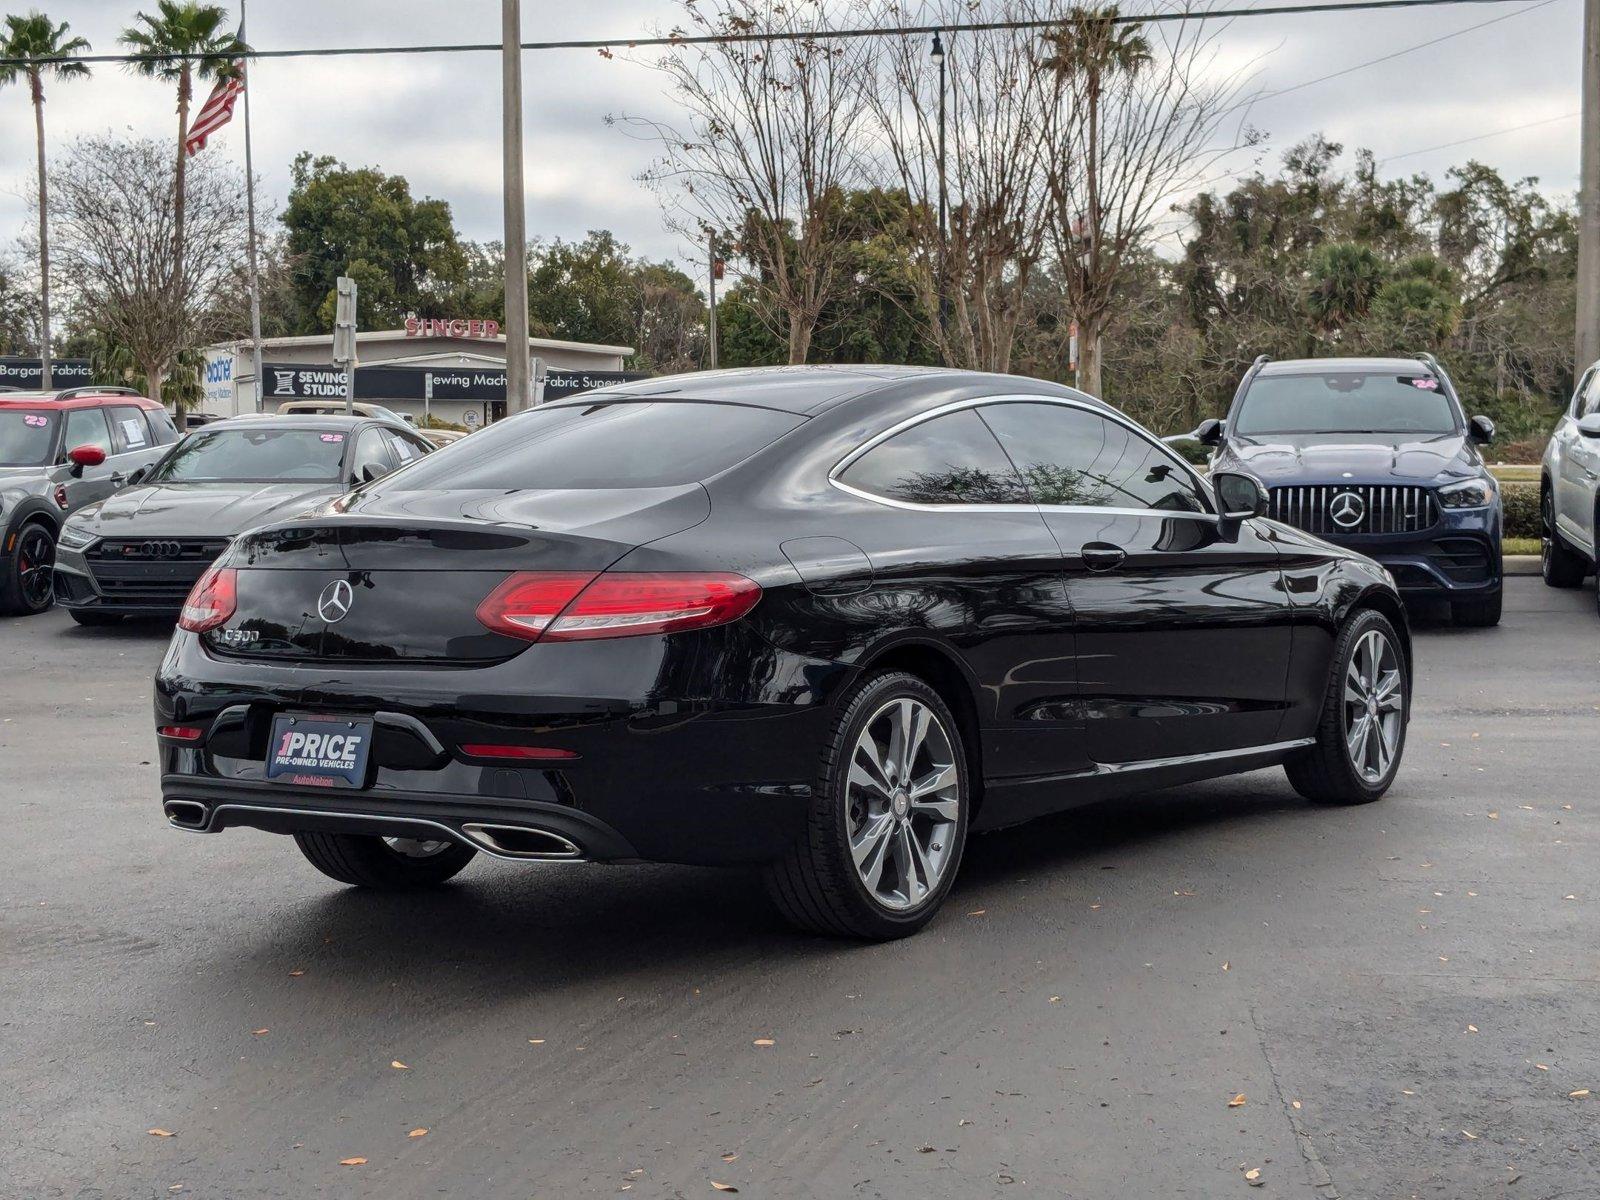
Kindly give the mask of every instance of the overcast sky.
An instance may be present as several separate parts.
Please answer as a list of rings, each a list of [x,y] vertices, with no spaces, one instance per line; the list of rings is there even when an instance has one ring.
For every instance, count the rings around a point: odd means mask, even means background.
[[[1534,0],[1526,4],[1474,4],[1393,12],[1252,18],[1235,22],[1227,33],[1240,57],[1261,57],[1258,87],[1274,92],[1503,16],[1496,24],[1260,103],[1253,122],[1270,135],[1270,155],[1319,130],[1349,147],[1370,146],[1381,159],[1407,154],[1384,168],[1388,173],[1433,172],[1474,155],[1512,175],[1537,175],[1549,190],[1572,194],[1578,166],[1578,121],[1562,118],[1579,108],[1581,0]],[[253,69],[255,156],[266,202],[281,209],[293,156],[304,149],[408,176],[415,193],[447,199],[467,237],[498,238],[500,223],[499,73],[492,55],[267,61]],[[525,72],[530,236],[573,238],[602,226],[651,256],[687,259],[686,248],[665,230],[656,199],[633,180],[650,151],[602,121],[609,111],[670,117],[672,110],[650,69],[583,50],[527,54]],[[484,0],[253,0],[249,36],[261,48],[496,40],[500,4]],[[52,145],[108,129],[175,138],[174,97],[167,87],[103,66],[91,80],[53,86],[46,111]],[[523,0],[527,38],[626,37],[673,21],[673,0],[610,0],[593,4]],[[0,244],[11,244],[28,221],[24,196],[33,189],[33,119],[24,86],[0,90]],[[109,52],[139,0],[0,0],[0,14],[37,4]],[[243,160],[242,135],[237,120],[206,150]],[[1534,122],[1548,123],[1450,149],[1414,154],[1409,152]]]

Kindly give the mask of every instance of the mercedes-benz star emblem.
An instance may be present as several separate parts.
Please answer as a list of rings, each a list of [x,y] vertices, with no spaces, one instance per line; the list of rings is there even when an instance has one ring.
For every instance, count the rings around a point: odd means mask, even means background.
[[[329,584],[321,593],[318,600],[317,609],[319,616],[329,625],[339,622],[348,614],[353,604],[353,590],[349,582],[341,579]]]
[[[1333,521],[1343,529],[1350,529],[1360,524],[1365,514],[1365,500],[1355,491],[1345,491],[1336,495],[1329,503],[1328,512]]]

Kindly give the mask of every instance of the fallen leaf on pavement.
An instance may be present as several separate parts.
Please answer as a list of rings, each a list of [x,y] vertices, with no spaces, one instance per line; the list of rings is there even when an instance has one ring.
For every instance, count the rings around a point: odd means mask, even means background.
[[[1302,1107],[1302,1103],[1298,1100],[1291,1101],[1291,1105],[1294,1110],[1300,1110]]]
[[[528,1039],[529,1044],[538,1045],[545,1044],[545,1039],[541,1038],[537,1039]]]
[[[985,909],[973,910],[967,914],[969,917],[973,917],[985,915],[987,910]]]
[[[262,1036],[269,1033],[269,1028],[260,1028],[252,1031],[253,1036]]]
[[[1590,1090],[1586,1088],[1572,1091],[1568,1093],[1569,1098],[1583,1098],[1590,1095]]]
[[[425,1127],[419,1127],[408,1132],[408,1138],[419,1138],[425,1136],[430,1131]]]
[[[770,1038],[759,1038],[754,1040],[753,1045],[766,1047],[775,1045],[775,1040]]]
[[[739,1156],[735,1153],[726,1153],[720,1156],[725,1163],[733,1163]]]
[[[1478,1135],[1462,1129],[1462,1135],[1470,1140],[1478,1140]]]
[[[930,1145],[923,1145],[919,1147],[917,1152],[923,1154],[927,1154],[935,1152],[935,1148]]]
[[[716,1190],[721,1192],[736,1193],[740,1190],[735,1186],[720,1182],[712,1181],[711,1186]]]
[[[1232,1097],[1228,1102],[1228,1107],[1238,1107],[1243,1106],[1248,1102],[1245,1093],[1239,1093]]]
[[[1542,1071],[1550,1071],[1548,1065],[1540,1063],[1535,1063],[1535,1068]]]
[[[392,1060],[390,1066],[395,1069],[402,1070],[410,1069],[408,1065],[398,1060]]]
[[[288,973],[290,977],[302,977],[305,973],[305,969],[295,969]]]
[[[175,1137],[174,1132],[159,1128],[152,1128],[147,1131],[149,1135],[161,1138],[166,1138]]]
[[[1225,961],[1221,969],[1225,972],[1230,970],[1231,963],[1226,961]]]
[[[1245,1173],[1244,1178],[1251,1186],[1259,1187],[1265,1184],[1260,1168],[1253,1168]]]
[[[339,1160],[339,1165],[350,1166],[366,1165],[368,1161],[365,1157],[350,1157]]]
[[[1053,996],[1049,998],[1049,1003],[1055,1004],[1061,1002],[1061,996]]]
[[[1466,1027],[1466,1031],[1470,1033],[1475,1033],[1479,1032],[1478,1028],[1474,1025],[1470,1024]]]

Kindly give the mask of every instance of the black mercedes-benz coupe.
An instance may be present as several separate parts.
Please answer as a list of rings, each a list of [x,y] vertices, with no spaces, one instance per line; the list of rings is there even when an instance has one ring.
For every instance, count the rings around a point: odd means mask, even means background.
[[[194,584],[238,532],[316,508],[327,500],[431,452],[433,447],[417,433],[382,420],[336,416],[244,416],[208,424],[169,449],[161,460],[131,474],[124,491],[79,510],[62,528],[54,568],[55,597],[78,624],[113,625],[126,616],[175,618]]]
[[[205,833],[242,825],[293,835],[312,864],[344,883],[388,887],[439,883],[481,851],[511,859],[760,864],[778,908],[806,929],[876,939],[907,934],[927,922],[950,890],[968,835],[1082,803],[1279,764],[1307,798],[1340,804],[1377,800],[1393,782],[1404,746],[1411,673],[1407,621],[1392,579],[1372,561],[1263,516],[1267,497],[1252,477],[1220,472],[1209,483],[1113,408],[1067,388],[1022,378],[926,369],[863,367],[731,371],[633,382],[512,417],[303,517],[242,535],[194,588],[155,683],[164,812],[175,827]]]

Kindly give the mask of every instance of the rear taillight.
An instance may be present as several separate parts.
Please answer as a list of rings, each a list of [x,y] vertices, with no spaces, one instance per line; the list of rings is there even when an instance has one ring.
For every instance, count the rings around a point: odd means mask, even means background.
[[[594,575],[565,573],[525,572],[510,576],[487,597],[476,612],[481,623],[492,630],[532,641],[568,641],[678,632],[724,624],[745,615],[760,599],[761,589],[754,581],[733,573],[609,573]]]
[[[179,628],[192,632],[199,633],[218,627],[228,620],[236,611],[237,593],[236,569],[212,566],[196,583],[183,606],[178,623]]]

